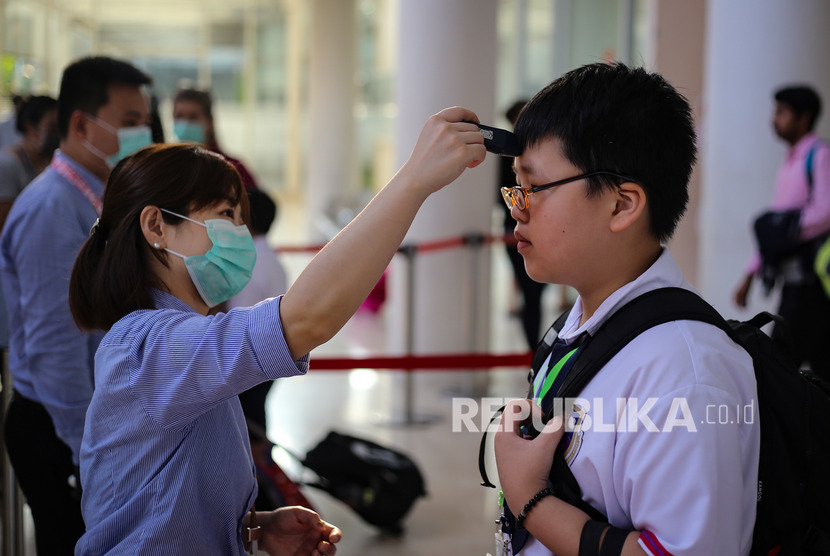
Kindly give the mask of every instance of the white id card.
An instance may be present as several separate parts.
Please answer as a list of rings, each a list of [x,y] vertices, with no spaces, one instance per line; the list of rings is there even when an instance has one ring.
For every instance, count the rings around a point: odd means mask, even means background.
[[[500,530],[495,533],[495,556],[509,556],[509,552],[510,543],[509,536],[505,535],[503,531]]]

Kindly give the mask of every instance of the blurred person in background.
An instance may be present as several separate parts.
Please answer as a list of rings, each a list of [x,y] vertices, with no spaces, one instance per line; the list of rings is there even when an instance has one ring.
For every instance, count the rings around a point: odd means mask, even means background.
[[[34,96],[24,101],[14,122],[22,137],[19,142],[0,151],[0,231],[3,226],[14,201],[26,185],[30,182],[48,166],[59,143],[59,135],[57,131],[57,100],[47,96]],[[0,287],[0,346],[8,349],[9,339],[8,314],[4,297]]]
[[[57,125],[57,100],[48,96],[34,96],[24,100],[16,119],[16,127],[21,135],[21,140],[0,152],[0,229],[4,223],[13,202],[27,184],[40,174],[49,164],[60,140]]]
[[[257,190],[259,187],[254,177],[241,161],[227,155],[220,147],[216,135],[213,112],[213,101],[209,91],[186,86],[179,89],[175,94],[173,104],[174,134],[180,142],[192,142],[202,144],[212,151],[222,155],[236,168],[240,175],[247,191]]]
[[[250,222],[248,226],[252,234],[257,254],[257,262],[251,280],[240,293],[230,299],[227,304],[229,310],[235,307],[252,306],[265,299],[281,295],[287,291],[287,277],[285,269],[273,249],[268,243],[267,234],[276,220],[278,213],[277,205],[270,195],[261,190],[257,190],[248,193],[250,209]]]
[[[547,284],[538,282],[529,277],[526,270],[523,257],[519,254],[515,242],[505,241],[505,247],[511,266],[515,282],[521,293],[521,306],[518,311],[526,341],[529,349],[534,349],[539,341],[540,326],[542,313],[542,295]],[[514,157],[501,156],[499,160],[500,168],[497,196],[497,204],[503,211],[503,233],[509,239],[513,239],[516,222],[511,215],[511,211],[505,205],[501,191],[501,187],[514,187],[516,183],[516,175],[513,168]],[[523,99],[513,102],[504,115],[513,126],[527,100]]]
[[[150,93],[150,108],[151,114],[150,125],[153,143],[165,143],[165,137],[158,105],[159,104],[157,95],[154,93]]]
[[[778,89],[774,95],[775,106],[772,122],[776,135],[788,145],[788,154],[779,167],[770,210],[777,212],[800,209],[797,252],[774,267],[775,282],[783,284],[777,313],[787,322],[795,355],[800,363],[808,362],[813,371],[825,378],[830,378],[830,350],[827,346],[827,340],[830,335],[830,301],[814,271],[815,254],[830,232],[830,146],[815,133],[815,126],[821,111],[821,101],[817,92],[809,86],[793,85]],[[765,264],[757,250],[747,265],[745,273],[733,297],[737,307],[746,307],[750,288],[756,276],[763,273]],[[783,332],[777,329],[772,332],[776,337]]]
[[[17,114],[23,103],[23,97],[20,95],[12,95],[12,109],[0,124],[0,149],[4,148],[17,142],[21,139],[21,135],[16,126],[16,120]]]

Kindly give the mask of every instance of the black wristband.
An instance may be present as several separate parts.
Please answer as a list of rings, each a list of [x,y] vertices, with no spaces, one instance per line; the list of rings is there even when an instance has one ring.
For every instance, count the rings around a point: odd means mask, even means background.
[[[533,496],[524,507],[516,519],[516,527],[520,529],[523,528],[523,523],[531,509],[542,499],[547,496],[551,496],[554,494],[552,488],[545,488]]]
[[[578,556],[600,556],[600,544],[603,531],[609,526],[608,523],[594,520],[589,520],[584,525],[581,533],[579,547]]]
[[[589,520],[584,525],[581,533],[578,556],[620,556],[622,552],[624,545],[630,531],[612,526],[606,522],[594,520]]]
[[[627,537],[630,532],[626,530],[612,526],[610,526],[607,531],[603,540],[599,555],[600,556],[620,556],[621,554]]]

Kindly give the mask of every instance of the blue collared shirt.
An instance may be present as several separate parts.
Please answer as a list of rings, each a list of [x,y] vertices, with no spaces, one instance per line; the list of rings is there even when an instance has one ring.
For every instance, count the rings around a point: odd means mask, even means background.
[[[78,252],[86,239],[97,215],[91,203],[76,188],[50,166],[18,196],[10,212],[0,237],[0,269],[9,318],[9,367],[14,379],[14,388],[25,397],[43,404],[51,417],[58,436],[71,448],[74,460],[77,465],[86,410],[92,395],[92,379],[93,359],[101,334],[82,333],[71,318],[68,302],[69,278]],[[90,172],[58,150],[54,156],[70,164],[97,195],[103,196],[104,184]]]
[[[138,310],[119,320],[105,336],[95,358],[95,392],[88,412],[81,456],[83,493],[82,508],[87,530],[76,547],[76,554],[242,555],[241,523],[257,494],[256,479],[244,417],[237,394],[265,380],[304,374],[308,367],[308,356],[293,362],[284,338],[279,315],[280,297],[268,300],[250,308],[238,308],[212,316],[202,316],[172,294],[154,291],[155,310]]]

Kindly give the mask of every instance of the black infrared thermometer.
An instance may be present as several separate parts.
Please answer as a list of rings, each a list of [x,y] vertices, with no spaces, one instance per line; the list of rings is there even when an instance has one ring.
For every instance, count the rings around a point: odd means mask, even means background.
[[[520,155],[522,150],[514,133],[510,131],[481,124],[476,124],[481,134],[484,138],[484,145],[487,151],[499,155],[515,157]]]

